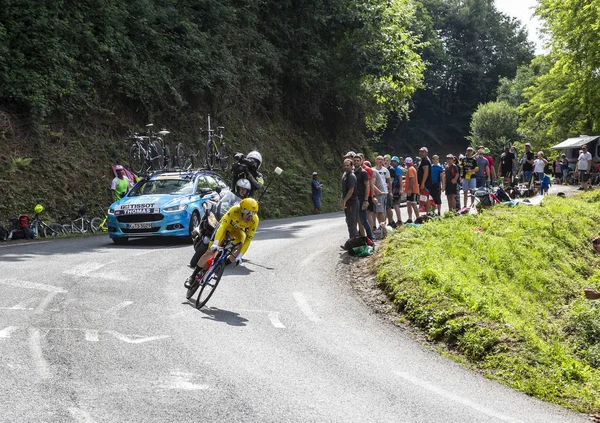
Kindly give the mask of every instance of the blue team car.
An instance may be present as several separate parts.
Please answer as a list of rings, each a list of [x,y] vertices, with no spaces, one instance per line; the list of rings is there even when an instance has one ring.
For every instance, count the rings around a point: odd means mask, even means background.
[[[125,243],[133,237],[170,236],[189,237],[192,229],[198,225],[203,214],[202,204],[218,191],[229,188],[222,177],[212,171],[200,170],[193,172],[166,172],[153,174],[142,179],[120,200],[111,205],[108,212],[108,227],[109,237],[117,244]]]

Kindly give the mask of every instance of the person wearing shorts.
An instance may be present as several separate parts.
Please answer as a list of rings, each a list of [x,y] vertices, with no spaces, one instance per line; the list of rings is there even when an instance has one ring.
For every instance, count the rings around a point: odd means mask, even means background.
[[[443,189],[443,180],[442,176],[444,172],[444,168],[439,164],[439,155],[433,155],[432,158],[431,174],[432,178],[432,183],[430,189],[430,194],[436,205],[437,211],[438,216],[441,215],[441,207],[442,203],[441,198],[441,193]]]
[[[456,200],[458,192],[458,181],[460,177],[460,169],[456,163],[455,165],[455,157],[451,154],[446,155],[446,161],[447,165],[443,177],[445,178],[444,183],[444,188],[446,195],[448,203],[448,207],[451,212],[457,209],[457,205]]]
[[[407,174],[404,183],[406,183],[404,187],[407,194],[407,205],[408,219],[406,223],[412,223],[413,211],[415,216],[415,219],[419,217],[419,211],[418,204],[420,193],[417,172],[413,165],[413,161],[411,157],[407,157],[404,162],[407,167]]]
[[[466,208],[468,196],[470,191],[476,191],[476,184],[475,173],[477,169],[477,161],[474,155],[474,150],[472,147],[468,147],[466,151],[466,156],[462,159],[461,163],[463,182],[462,188],[463,188],[464,203],[463,204]],[[475,202],[473,197],[471,203]]]

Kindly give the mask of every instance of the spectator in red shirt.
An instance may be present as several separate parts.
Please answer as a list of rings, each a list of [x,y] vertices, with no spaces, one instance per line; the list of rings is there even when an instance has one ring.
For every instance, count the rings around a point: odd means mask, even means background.
[[[482,146],[478,147],[484,149],[484,159],[485,157],[488,161],[489,167],[489,172],[491,172],[491,179],[486,168],[486,170],[485,175],[487,180],[495,181],[497,179],[496,170],[494,166],[494,161],[490,155],[490,151],[489,148],[485,148]]]

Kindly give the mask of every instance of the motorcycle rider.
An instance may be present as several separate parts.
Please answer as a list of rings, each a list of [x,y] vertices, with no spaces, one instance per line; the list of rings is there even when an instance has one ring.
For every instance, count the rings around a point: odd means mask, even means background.
[[[240,153],[235,154],[234,157],[237,161],[232,167],[232,174],[233,178],[232,183],[232,189],[235,189],[237,181],[243,178],[248,180],[251,183],[250,196],[253,197],[255,192],[262,188],[264,183],[263,175],[258,171],[262,163],[262,155],[257,151],[251,151],[245,156]]]
[[[259,207],[258,202],[252,198],[246,198],[241,201],[239,205],[233,206],[222,218],[213,236],[213,239],[207,250],[200,258],[197,265],[192,274],[185,282],[184,286],[189,289],[197,276],[201,271],[206,270],[208,261],[220,248],[228,235],[237,244],[228,259],[237,265],[241,264],[243,255],[247,251],[255,233],[259,223],[259,219],[257,215]]]

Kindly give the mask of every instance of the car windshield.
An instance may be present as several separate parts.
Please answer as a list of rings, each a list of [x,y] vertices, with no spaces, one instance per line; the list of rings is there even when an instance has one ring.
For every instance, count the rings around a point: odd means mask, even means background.
[[[193,180],[176,178],[157,178],[148,180],[142,181],[134,186],[128,196],[131,197],[147,195],[189,195],[193,194],[194,184]]]

